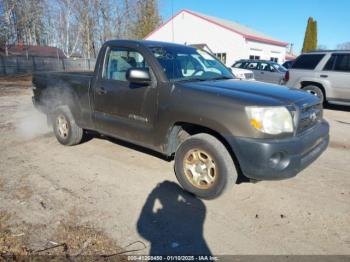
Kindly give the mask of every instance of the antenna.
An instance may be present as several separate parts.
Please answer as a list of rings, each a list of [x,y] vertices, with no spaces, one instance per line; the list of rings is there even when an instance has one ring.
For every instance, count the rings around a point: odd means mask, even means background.
[[[171,4],[172,12],[171,17],[172,15],[172,42],[174,42],[174,20],[173,22],[174,18],[173,20],[174,16],[174,4],[173,0],[171,0]]]

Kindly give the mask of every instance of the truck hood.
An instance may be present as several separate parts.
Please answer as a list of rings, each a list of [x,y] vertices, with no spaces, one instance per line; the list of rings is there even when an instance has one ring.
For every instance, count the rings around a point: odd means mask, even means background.
[[[300,104],[301,102],[309,104],[316,104],[319,100],[317,97],[299,89],[289,88],[289,87],[272,84],[232,79],[233,80],[216,80],[210,81],[188,82],[177,83],[178,87],[198,89],[208,92],[212,92],[217,95],[232,96],[246,100],[250,100],[251,103],[262,104],[274,100],[272,105],[279,104],[287,105],[292,104]]]

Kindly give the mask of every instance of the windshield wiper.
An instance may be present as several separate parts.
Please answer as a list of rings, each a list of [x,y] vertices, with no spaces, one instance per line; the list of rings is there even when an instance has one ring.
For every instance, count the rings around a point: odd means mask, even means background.
[[[190,78],[186,79],[176,80],[176,82],[189,82],[202,81],[206,81],[209,79],[197,78]]]
[[[208,79],[209,80],[223,80],[234,79],[234,78],[223,76],[219,76],[221,77],[217,77]]]

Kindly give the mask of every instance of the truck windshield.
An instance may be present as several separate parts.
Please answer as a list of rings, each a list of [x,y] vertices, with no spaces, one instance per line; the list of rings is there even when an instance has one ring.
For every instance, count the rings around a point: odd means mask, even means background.
[[[233,79],[234,77],[228,68],[227,68],[213,56],[202,50],[189,47],[149,47],[161,65],[169,81],[200,81],[224,79]]]

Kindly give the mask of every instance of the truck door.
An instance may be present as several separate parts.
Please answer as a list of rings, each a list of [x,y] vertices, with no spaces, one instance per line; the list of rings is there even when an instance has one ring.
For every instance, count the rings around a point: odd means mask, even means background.
[[[156,80],[145,58],[140,51],[134,48],[124,47],[108,47],[105,53],[103,68],[97,79],[93,88],[94,96],[94,118],[96,129],[102,133],[134,142],[149,143],[153,139],[152,135],[154,120],[157,110],[157,88]],[[149,68],[152,79],[152,83],[148,85],[142,84],[133,84],[126,80],[126,71],[130,68]]]

